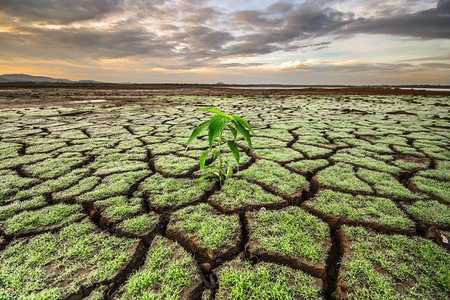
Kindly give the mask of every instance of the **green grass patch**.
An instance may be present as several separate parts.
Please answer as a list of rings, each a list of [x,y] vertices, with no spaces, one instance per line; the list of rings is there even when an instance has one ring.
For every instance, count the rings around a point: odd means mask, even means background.
[[[127,218],[131,217],[142,211],[143,205],[141,198],[133,198],[129,199],[124,196],[115,196],[104,200],[96,201],[94,207],[99,209],[105,217],[114,221],[121,221]]]
[[[77,205],[59,204],[53,206],[49,206],[35,211],[25,211],[6,219],[0,223],[2,228],[6,234],[10,235],[24,233],[24,232],[50,226],[54,228],[73,222],[82,216],[81,210],[81,206]]]
[[[115,161],[107,163],[105,163],[102,167],[97,169],[94,173],[93,175],[99,176],[104,175],[108,175],[114,173],[122,172],[135,171],[144,169],[148,168],[148,164],[144,162],[139,161],[127,160],[118,160],[120,161]]]
[[[414,193],[408,189],[398,182],[391,174],[374,171],[364,169],[360,168],[358,171],[358,175],[374,185],[374,187],[377,191],[383,195],[393,196],[398,197],[415,199],[422,198],[425,196],[418,194]]]
[[[216,294],[215,299],[222,300],[226,299],[247,300],[274,299],[318,299],[322,298],[322,291],[315,283],[315,278],[300,271],[291,269],[285,266],[267,262],[262,262],[253,266],[248,262],[237,260],[231,262],[227,262],[218,269],[217,274],[220,284],[220,286]]]
[[[416,176],[412,178],[412,182],[421,190],[430,194],[438,197],[448,202],[450,202],[450,182],[445,182],[419,176]]]
[[[298,150],[305,154],[310,158],[318,157],[326,155],[332,152],[332,150],[330,149],[313,146],[299,143],[300,142],[297,142],[293,144],[292,148],[296,150]]]
[[[5,169],[14,168],[23,165],[31,164],[40,161],[47,159],[53,156],[54,156],[54,154],[40,153],[36,153],[38,154],[25,155],[4,159],[2,161],[0,165],[0,169]]]
[[[205,180],[201,181],[197,181],[190,179],[166,178],[159,174],[155,174],[140,184],[140,190],[147,196],[150,203],[160,206],[179,206],[188,203],[197,199],[206,192],[206,190],[212,188],[212,183]]]
[[[3,220],[12,216],[17,213],[25,210],[39,208],[44,206],[48,203],[47,202],[43,196],[38,196],[29,200],[23,201],[16,201],[11,203],[7,205],[0,206],[0,220]]]
[[[311,170],[312,171],[318,168],[324,167],[329,165],[329,163],[327,160],[323,159],[310,160],[304,159],[306,160],[302,160],[290,163],[286,166],[288,166],[299,171],[306,172]]]
[[[436,169],[423,170],[418,173],[418,175],[422,176],[429,177],[446,180],[450,181],[450,161],[439,161],[438,160]]]
[[[126,230],[133,233],[138,234],[144,233],[150,231],[151,229],[156,227],[159,222],[160,215],[157,214],[153,212],[149,212],[148,214],[144,214],[131,218],[124,220],[119,226],[123,227]]]
[[[422,220],[428,223],[440,225],[450,225],[450,208],[448,205],[442,204],[434,200],[432,201],[417,201],[410,205],[405,205],[408,212]]]
[[[80,180],[83,176],[90,171],[87,169],[75,169],[69,173],[58,178],[45,181],[28,189],[23,189],[17,193],[16,198],[24,198],[32,196],[42,195],[43,194],[56,192],[68,187],[73,184]]]
[[[349,163],[368,168],[384,172],[391,173],[400,173],[401,169],[395,166],[389,165],[383,161],[372,158],[368,156],[364,157],[357,156],[342,152],[339,151],[331,157],[334,161],[341,162]]]
[[[276,148],[274,149],[256,149],[252,152],[256,155],[262,158],[279,162],[285,162],[297,159],[303,158],[303,155],[297,151],[294,150],[289,148]]]
[[[252,138],[252,144],[254,149],[264,149],[271,148],[269,149],[276,148],[286,148],[286,144],[288,144],[284,141],[281,141],[273,138],[261,137],[255,136],[253,137]]]
[[[160,236],[156,236],[153,241],[149,249],[144,266],[139,270],[133,273],[129,278],[123,287],[119,290],[117,299],[181,299],[182,293],[191,286],[200,281],[200,274],[196,262],[193,257],[178,244]]]
[[[316,217],[304,211],[298,207],[288,207],[275,211],[265,211],[249,213],[248,216],[250,237],[249,242],[253,250],[257,255],[262,252],[266,252],[270,254],[279,254],[301,259],[312,264],[320,263],[325,266],[325,261],[329,248],[325,243],[330,241],[330,233],[328,225]]]
[[[78,183],[71,187],[58,192],[52,194],[52,198],[59,201],[63,200],[67,200],[80,195],[92,189],[101,181],[101,177],[90,176],[79,181]]]
[[[170,220],[168,227],[173,227],[182,233],[186,234],[193,239],[198,240],[199,243],[205,246],[212,251],[220,249],[224,247],[230,247],[234,246],[233,242],[239,228],[239,217],[236,215],[230,215],[214,214],[212,207],[204,203],[202,203],[197,205],[184,208],[173,213]]]
[[[354,191],[361,191],[370,192],[372,191],[369,185],[368,185],[357,177],[353,166],[347,164],[339,163],[329,167],[319,172],[316,177],[320,183],[326,186],[331,187],[347,190]]]
[[[305,202],[306,205],[315,209],[323,213],[346,218],[352,221],[363,221],[376,223],[385,226],[407,229],[414,224],[401,209],[398,208],[394,202],[389,199],[378,197],[358,195],[356,196],[349,194],[342,193],[329,190],[321,190],[315,199]]]
[[[293,194],[300,191],[301,188],[305,187],[309,184],[307,180],[301,175],[292,172],[280,166],[278,163],[262,159],[255,163],[247,169],[239,172],[238,175],[245,179],[257,181],[273,188],[284,194]]]
[[[15,193],[21,189],[25,189],[39,182],[37,179],[20,177],[15,171],[5,170],[0,174],[0,202],[3,202],[11,198]]]
[[[94,201],[121,194],[125,194],[128,192],[132,185],[147,176],[150,175],[150,171],[146,170],[130,172],[110,175],[104,178],[101,183],[97,186],[91,191],[85,193],[76,198],[80,201]]]
[[[73,167],[78,164],[82,163],[85,158],[81,154],[74,152],[76,153],[64,153],[55,158],[50,158],[40,162],[30,165],[24,166],[24,169],[35,177],[43,178],[44,179],[55,178],[63,174],[68,172]]]
[[[279,202],[284,201],[281,197],[265,192],[260,186],[250,183],[245,180],[233,178],[228,178],[225,182],[220,191],[213,194],[210,198],[210,200],[215,202],[227,209],[238,209],[247,206],[251,206],[268,205]]]
[[[61,299],[79,291],[81,285],[90,286],[113,278],[130,257],[132,253],[129,250],[136,240],[111,236],[106,233],[97,231],[95,224],[84,222],[69,225],[56,233],[44,233],[33,237],[14,240],[7,248],[0,253],[0,292],[5,298],[18,299]]]
[[[388,235],[378,234],[360,227],[343,226],[342,228],[349,241],[349,246],[342,260],[340,277],[346,288],[344,296],[352,299],[447,299],[450,292],[450,255],[442,248],[423,238],[400,235]]]
[[[188,158],[184,157],[179,157],[175,155],[158,155],[155,159],[155,165],[163,170],[162,171],[167,173],[176,175],[185,173],[194,167],[198,165],[198,160]]]

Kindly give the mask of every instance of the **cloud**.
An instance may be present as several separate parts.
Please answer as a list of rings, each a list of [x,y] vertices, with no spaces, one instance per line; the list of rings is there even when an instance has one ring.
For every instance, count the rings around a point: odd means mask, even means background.
[[[450,1],[446,0],[440,0],[435,8],[420,11],[412,13],[389,15],[387,17],[381,16],[380,17],[361,20],[349,28],[342,29],[341,34],[355,34],[359,33],[380,34],[386,34],[398,36],[402,36],[417,37],[423,39],[449,39],[450,37],[450,13]]]
[[[2,0],[1,6],[3,11],[9,14],[17,17],[25,21],[40,21],[52,24],[65,24],[77,21],[98,19],[113,12],[119,11],[123,0],[98,0],[94,1],[88,0],[80,0],[76,1],[72,0],[41,0],[37,1],[33,0]]]
[[[243,10],[219,9],[213,1],[183,0],[2,0],[0,16],[0,55],[12,61],[20,57],[39,60],[64,60],[88,64],[95,60],[106,59],[107,63],[119,62],[118,58],[128,58],[132,61],[141,61],[142,67],[151,70],[196,70],[208,68],[223,69],[232,68],[263,69],[265,65],[284,73],[311,70],[319,73],[328,71],[339,72],[386,71],[393,67],[403,71],[413,69],[423,71],[446,69],[445,64],[418,64],[422,62],[430,62],[449,59],[448,55],[437,56],[443,52],[436,51],[428,57],[411,58],[394,64],[377,64],[365,61],[371,60],[349,47],[358,58],[350,56],[337,59],[319,57],[309,60],[304,58],[315,56],[309,54],[328,47],[330,53],[338,53],[332,46],[350,37],[360,35],[387,35],[391,37],[408,37],[412,40],[425,41],[435,39],[450,40],[450,1],[412,0],[373,0],[295,1],[285,0],[265,2],[267,6],[257,5],[252,9]],[[234,57],[255,58],[247,61],[230,61]],[[370,45],[360,47],[359,52],[369,51]],[[278,57],[273,61],[266,61],[267,56]],[[224,0],[221,7],[233,0]]]

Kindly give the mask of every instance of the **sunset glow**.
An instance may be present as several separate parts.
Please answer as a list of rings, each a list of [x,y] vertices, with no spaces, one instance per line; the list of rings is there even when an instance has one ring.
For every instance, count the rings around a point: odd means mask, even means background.
[[[86,79],[111,82],[152,82],[215,83],[219,81],[227,83],[326,84],[450,84],[450,0],[401,0],[379,1],[351,0],[335,1],[291,0],[244,0],[208,1],[180,0],[137,1],[121,0],[112,1],[64,0],[3,0],[0,16],[0,72],[60,77],[77,80]]]

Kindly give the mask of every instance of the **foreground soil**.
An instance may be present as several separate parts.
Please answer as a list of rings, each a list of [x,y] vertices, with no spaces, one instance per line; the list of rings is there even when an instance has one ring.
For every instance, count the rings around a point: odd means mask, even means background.
[[[450,206],[449,95],[437,92],[389,89],[361,89],[249,90],[217,88],[110,88],[24,87],[15,86],[0,89],[0,299],[143,299],[147,298],[176,299],[315,299],[410,298],[447,299],[450,294]],[[203,135],[186,150],[186,142],[192,130],[210,116],[193,111],[203,107],[213,107],[248,120],[255,132],[252,150],[248,149],[244,140],[237,140],[242,163],[234,168],[235,176],[220,186],[213,180],[199,181],[198,156],[210,146]],[[211,156],[207,158],[207,165],[217,164]],[[232,160],[231,153],[225,153],[226,159]]]

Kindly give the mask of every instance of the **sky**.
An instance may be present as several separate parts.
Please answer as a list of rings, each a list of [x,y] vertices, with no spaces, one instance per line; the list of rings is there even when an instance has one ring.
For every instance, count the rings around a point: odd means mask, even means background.
[[[94,0],[0,0],[0,74],[18,73],[76,80],[94,80],[108,82],[162,83],[210,83],[223,82],[229,84],[350,84],[358,85],[373,84],[450,84],[450,0],[315,0]]]

